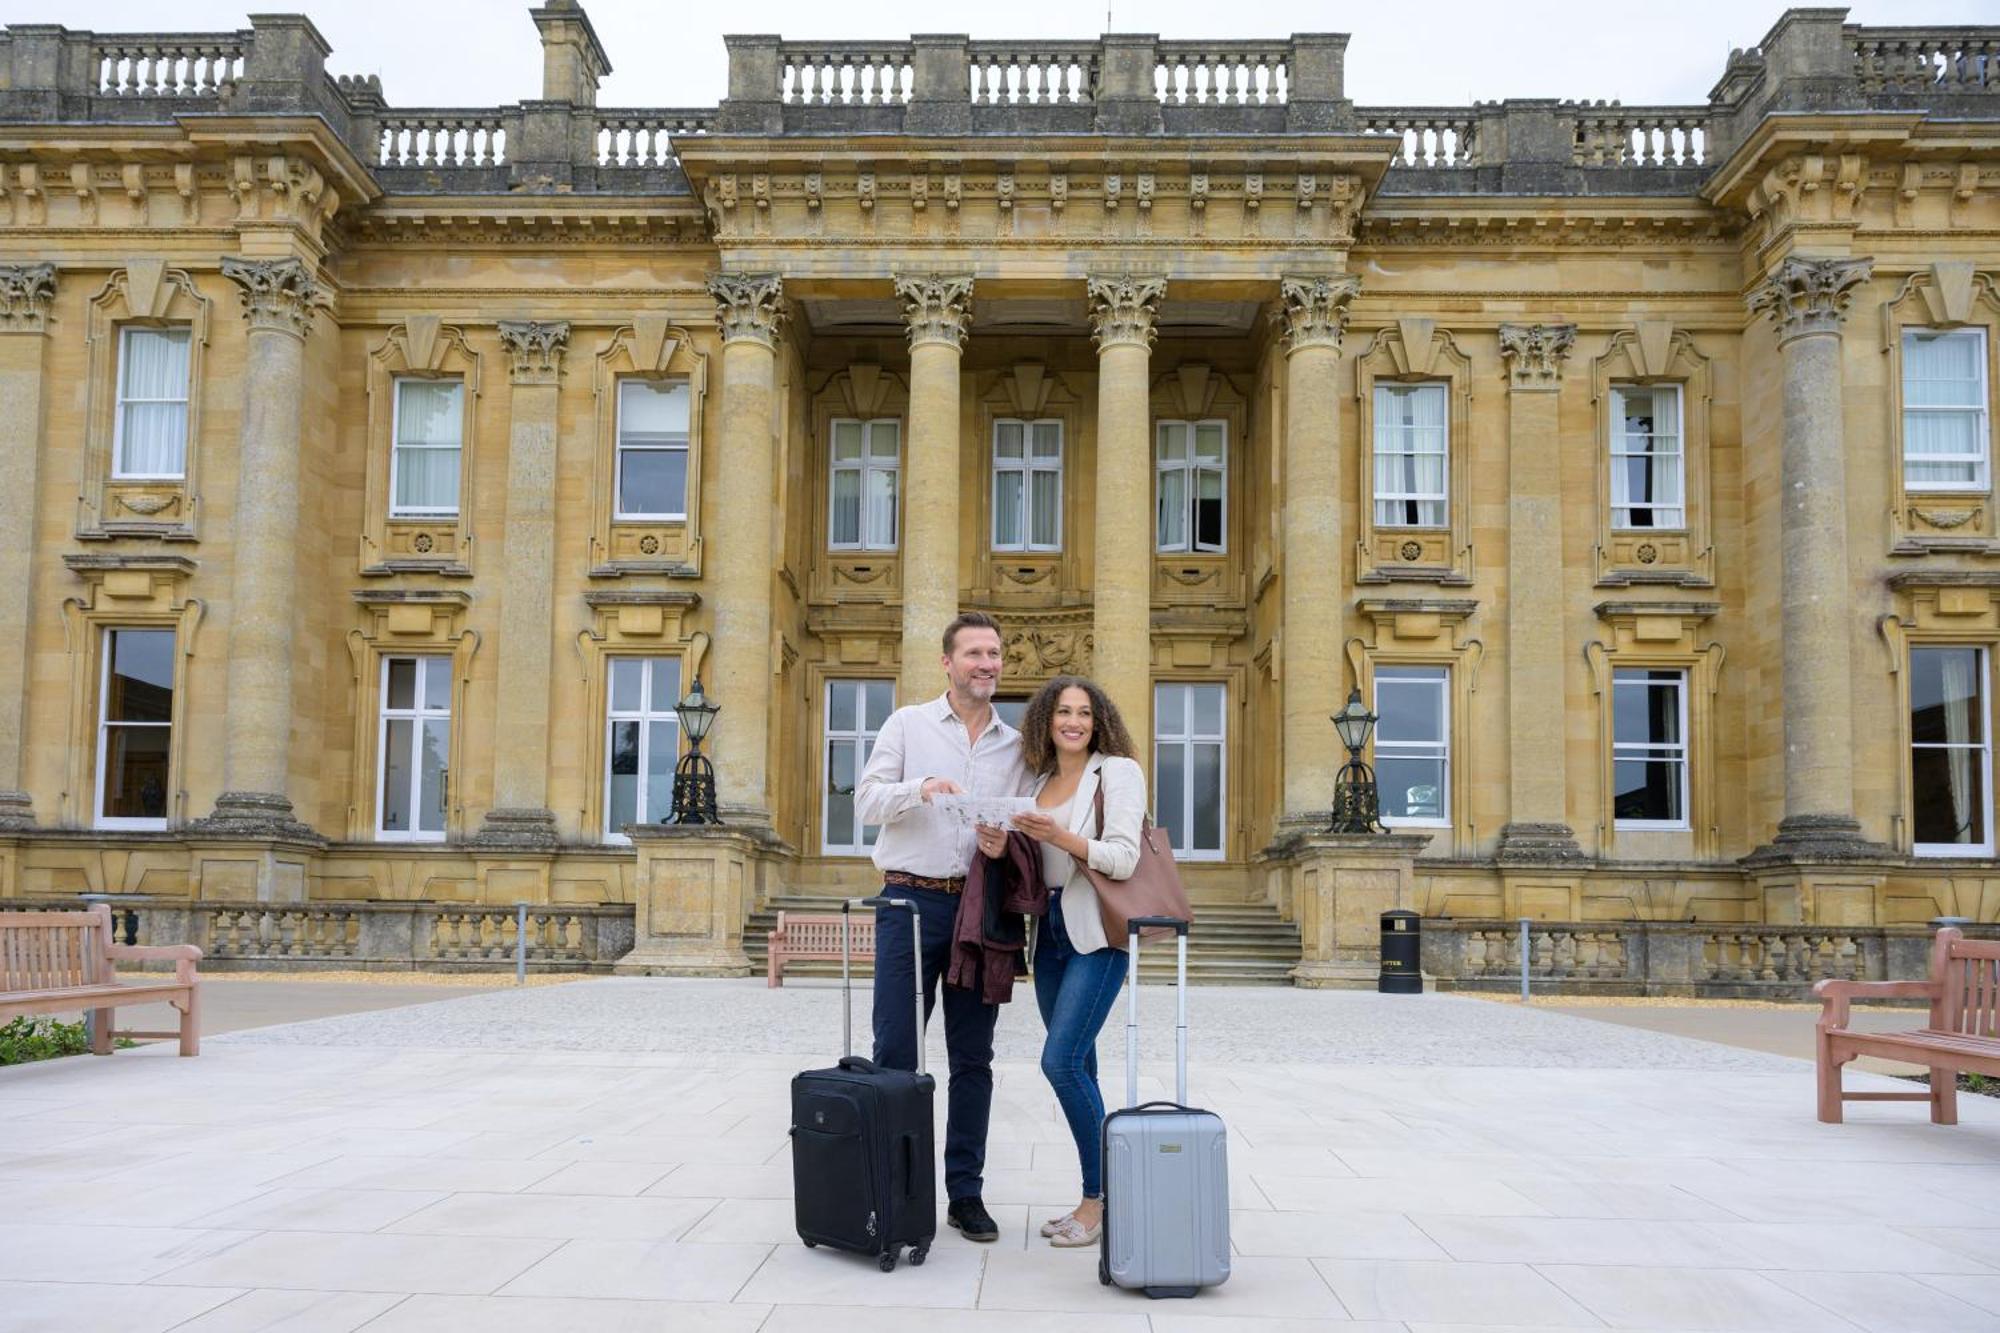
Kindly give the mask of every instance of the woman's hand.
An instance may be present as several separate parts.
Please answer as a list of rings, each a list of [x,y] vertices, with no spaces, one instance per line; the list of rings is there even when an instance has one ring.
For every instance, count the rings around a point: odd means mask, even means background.
[[[1005,852],[1007,834],[1006,830],[995,826],[980,824],[975,827],[979,851],[990,859],[998,858]]]
[[[1053,818],[1046,814],[1038,812],[1023,812],[1012,816],[1012,823],[1014,827],[1035,841],[1047,843],[1053,839],[1062,831]]]

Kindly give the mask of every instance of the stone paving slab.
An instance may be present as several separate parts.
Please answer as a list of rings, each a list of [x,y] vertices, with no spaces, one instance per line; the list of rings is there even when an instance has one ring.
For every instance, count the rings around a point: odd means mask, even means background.
[[[2000,1102],[1964,1096],[1960,1127],[1931,1127],[1920,1104],[1858,1104],[1839,1128],[1814,1121],[1810,1065],[1794,1060],[1467,998],[1196,991],[1193,1096],[1229,1121],[1235,1274],[1192,1302],[1156,1302],[1098,1286],[1092,1255],[1050,1250],[1033,1229],[1075,1200],[1074,1150],[1033,1058],[1037,1021],[1019,1004],[1004,1019],[987,1189],[1003,1238],[980,1248],[942,1230],[928,1264],[883,1275],[868,1261],[799,1246],[791,1229],[788,1078],[827,1058],[838,993],[727,982],[619,981],[486,995],[217,1038],[187,1061],[163,1045],[0,1071],[0,1333],[460,1330],[864,1333],[1476,1333],[1580,1328],[1729,1333],[1763,1330],[2000,1330]],[[1123,1034],[1112,1032],[1103,1053],[1115,1098]],[[1141,1093],[1166,1092],[1155,1045]]]

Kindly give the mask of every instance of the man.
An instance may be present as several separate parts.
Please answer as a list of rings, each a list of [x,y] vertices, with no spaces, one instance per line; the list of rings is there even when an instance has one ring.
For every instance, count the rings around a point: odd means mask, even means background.
[[[991,704],[1004,664],[999,626],[988,614],[969,612],[958,615],[944,631],[942,664],[949,688],[939,699],[898,709],[884,724],[856,787],[857,819],[880,827],[873,858],[884,879],[883,895],[911,901],[920,935],[925,1018],[930,1016],[941,976],[949,965],[953,919],[977,843],[972,829],[960,827],[932,802],[941,795],[1015,796],[1029,793],[1019,733],[999,720]],[[1000,1231],[980,1199],[992,1092],[993,1039],[998,1011],[976,992],[945,986],[943,1004],[949,1071],[947,1127],[944,1157],[949,1223],[970,1240],[991,1242]],[[886,1067],[914,1070],[921,1033],[911,1032],[912,952],[898,923],[885,913],[877,918],[874,992],[874,1061]]]

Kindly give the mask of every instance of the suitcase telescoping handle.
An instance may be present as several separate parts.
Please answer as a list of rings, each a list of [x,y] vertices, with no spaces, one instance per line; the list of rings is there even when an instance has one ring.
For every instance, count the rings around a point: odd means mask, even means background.
[[[923,994],[920,929],[916,905],[908,900],[879,895],[874,897],[842,900],[843,1060],[852,1058],[851,985],[851,913],[855,905],[877,909],[878,933],[881,927],[880,908],[899,907],[909,911],[911,924],[915,1005],[914,1014],[916,1041],[916,1073],[925,1073]]]
[[[1187,1102],[1187,946],[1190,924],[1185,919],[1162,917],[1132,917],[1128,923],[1129,974],[1127,1040],[1127,1108],[1138,1106],[1138,1027],[1139,951],[1142,930],[1148,928],[1170,928],[1175,932],[1177,948],[1176,991],[1177,1010],[1176,1043],[1176,1102],[1184,1106]]]

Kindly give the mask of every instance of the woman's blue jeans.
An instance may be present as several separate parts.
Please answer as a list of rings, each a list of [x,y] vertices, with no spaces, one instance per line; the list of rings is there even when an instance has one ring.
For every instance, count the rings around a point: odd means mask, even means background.
[[[1049,910],[1038,929],[1033,969],[1036,1001],[1048,1032],[1040,1064],[1060,1103],[1076,1143],[1081,1166],[1083,1196],[1095,1198],[1103,1194],[1101,1133],[1105,1108],[1097,1077],[1096,1040],[1124,983],[1129,959],[1124,951],[1108,947],[1082,954],[1073,949],[1064,924],[1060,890],[1051,895]]]

